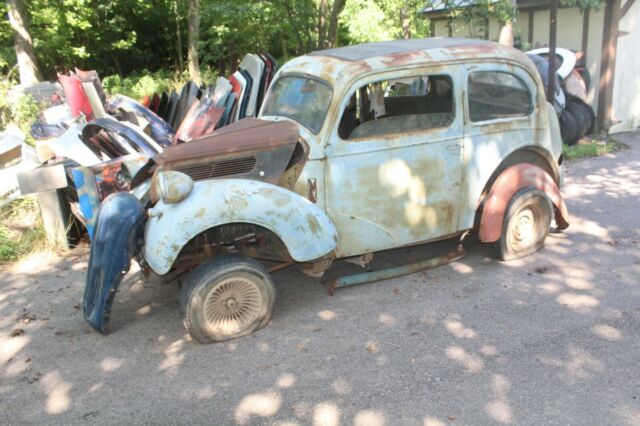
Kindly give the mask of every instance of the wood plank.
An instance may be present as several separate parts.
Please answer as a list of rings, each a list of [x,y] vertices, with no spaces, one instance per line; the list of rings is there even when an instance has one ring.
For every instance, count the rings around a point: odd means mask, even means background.
[[[16,173],[21,194],[24,195],[37,192],[43,192],[50,191],[67,187],[68,183],[64,164],[57,164],[57,165],[41,167],[36,169]]]
[[[613,120],[613,110],[612,105],[613,91],[613,87],[615,75],[615,66],[617,47],[618,30],[620,18],[620,0],[607,0],[604,19],[604,29],[600,70],[597,120],[598,130],[607,130],[611,127]]]

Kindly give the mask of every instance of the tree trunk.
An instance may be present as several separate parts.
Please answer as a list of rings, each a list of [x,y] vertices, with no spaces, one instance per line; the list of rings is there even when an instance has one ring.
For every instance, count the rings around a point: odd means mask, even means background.
[[[189,0],[188,29],[188,51],[189,73],[190,77],[197,85],[201,85],[201,79],[199,69],[198,49],[199,33],[199,0]]]
[[[400,10],[400,16],[402,32],[402,38],[405,39],[410,39],[411,37],[410,19],[406,8],[402,7]]]
[[[337,39],[338,25],[339,17],[346,4],[346,0],[334,0],[329,23],[329,28],[327,38],[327,47],[335,47],[337,44]]]
[[[318,39],[317,48],[322,49],[326,48],[326,17],[328,9],[327,0],[320,0],[318,12]]]
[[[172,5],[174,15],[176,22],[176,40],[177,56],[177,60],[178,72],[181,73],[184,68],[183,57],[182,44],[180,24],[180,17],[178,11],[178,0],[173,0]]]
[[[41,75],[38,69],[32,39],[28,31],[27,16],[25,9],[23,0],[8,0],[9,19],[11,26],[14,31],[14,38],[15,48],[20,77],[20,83],[25,86],[29,86],[38,82],[41,80]]]
[[[513,21],[507,21],[502,27],[500,31],[499,38],[498,42],[503,45],[511,46],[512,48],[514,42],[513,25]],[[516,4],[516,0],[511,0],[512,5],[515,11],[517,6]]]

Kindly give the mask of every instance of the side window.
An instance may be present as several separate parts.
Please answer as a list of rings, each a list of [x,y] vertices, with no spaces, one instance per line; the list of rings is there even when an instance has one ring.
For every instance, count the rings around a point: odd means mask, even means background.
[[[512,74],[505,72],[495,72],[471,72],[468,79],[468,98],[470,118],[472,122],[477,122],[503,118],[528,116],[532,109],[532,97],[525,83],[519,78]]]
[[[360,87],[354,94],[345,108],[338,129],[339,136],[345,140],[352,140],[448,126],[454,118],[453,87],[451,77],[444,75],[432,75],[379,81]]]

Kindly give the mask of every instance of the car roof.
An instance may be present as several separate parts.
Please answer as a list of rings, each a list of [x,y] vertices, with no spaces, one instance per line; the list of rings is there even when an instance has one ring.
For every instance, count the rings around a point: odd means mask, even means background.
[[[369,59],[377,57],[425,51],[436,49],[445,49],[457,47],[469,47],[476,46],[485,48],[492,45],[499,46],[494,43],[484,40],[460,38],[428,38],[424,39],[419,39],[399,40],[368,43],[358,45],[314,51],[308,55],[313,56],[327,56],[348,61],[356,61]]]
[[[411,67],[420,64],[431,64],[436,65],[457,62],[468,63],[478,61],[512,61],[520,64],[529,70],[534,76],[537,72],[533,64],[525,54],[514,48],[484,40],[457,38],[428,38],[369,43],[317,51],[295,58],[283,65],[277,77],[289,74],[301,74],[316,77],[333,85],[336,91],[363,75],[392,68]]]

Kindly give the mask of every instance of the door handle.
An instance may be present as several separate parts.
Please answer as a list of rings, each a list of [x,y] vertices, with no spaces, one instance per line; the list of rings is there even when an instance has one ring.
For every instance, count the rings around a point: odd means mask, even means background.
[[[461,148],[461,144],[457,143],[452,143],[454,144],[449,144],[445,146],[445,149],[450,152],[453,153],[458,153]]]

